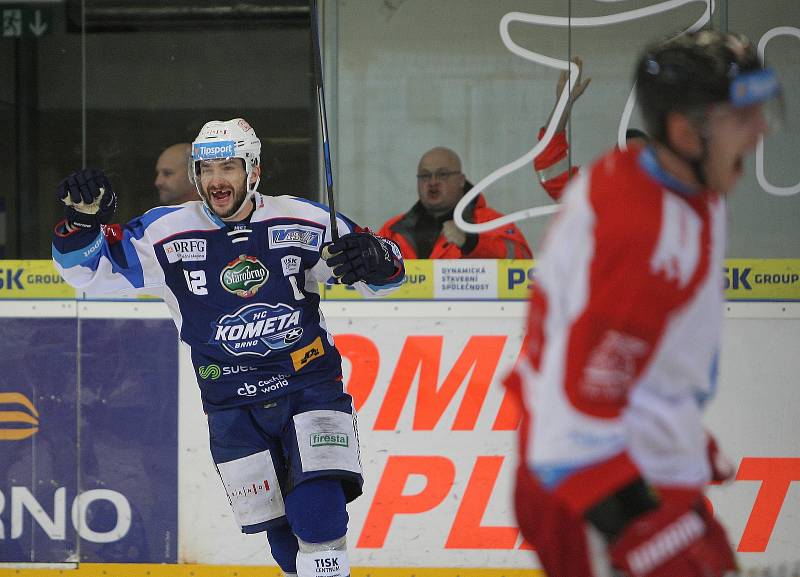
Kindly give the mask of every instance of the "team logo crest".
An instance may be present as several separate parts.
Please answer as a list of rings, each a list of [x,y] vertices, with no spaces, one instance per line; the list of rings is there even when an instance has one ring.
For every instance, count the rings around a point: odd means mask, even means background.
[[[301,311],[282,303],[274,305],[263,303],[254,303],[240,308],[232,314],[222,316],[213,326],[213,336],[208,343],[217,345],[230,354],[236,356],[250,355],[264,357],[272,350],[284,349],[291,346],[301,338],[303,333]]]
[[[223,269],[220,275],[220,281],[222,285],[227,291],[244,298],[252,297],[266,282],[269,276],[269,272],[266,268],[257,258],[252,256],[240,255],[240,257],[230,262]]]

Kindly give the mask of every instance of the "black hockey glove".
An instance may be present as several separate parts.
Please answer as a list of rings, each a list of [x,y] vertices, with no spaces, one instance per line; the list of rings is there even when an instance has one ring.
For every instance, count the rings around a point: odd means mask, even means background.
[[[342,284],[351,285],[359,281],[379,285],[383,284],[398,272],[396,260],[388,244],[369,232],[354,232],[342,236],[338,241],[328,244],[323,248],[322,257],[332,269],[334,276],[338,278]]]
[[[67,223],[71,229],[77,228],[86,230],[97,228],[102,224],[106,224],[111,220],[116,209],[117,199],[109,181],[102,170],[91,168],[85,168],[73,173],[59,183],[56,192],[56,196],[65,206],[64,212]]]

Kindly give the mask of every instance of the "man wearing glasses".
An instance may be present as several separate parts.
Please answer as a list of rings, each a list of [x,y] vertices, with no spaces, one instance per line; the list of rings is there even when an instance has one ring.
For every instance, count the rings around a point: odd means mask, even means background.
[[[436,147],[426,152],[419,161],[417,172],[417,188],[419,200],[409,211],[386,220],[378,235],[393,240],[400,248],[405,259],[460,259],[464,258],[485,259],[489,258],[522,259],[532,259],[532,252],[520,230],[512,224],[481,234],[468,234],[456,227],[453,218],[454,207],[471,186],[462,172],[460,158],[453,150],[443,147]],[[484,196],[480,195],[465,209],[464,218],[469,222],[485,222],[501,216],[499,212],[487,206]]]

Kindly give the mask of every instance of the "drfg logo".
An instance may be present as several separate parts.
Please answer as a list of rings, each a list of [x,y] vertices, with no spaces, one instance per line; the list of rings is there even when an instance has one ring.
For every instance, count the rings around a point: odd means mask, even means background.
[[[70,510],[70,519],[72,526],[81,538],[94,543],[109,543],[119,541],[127,535],[130,529],[132,516],[130,503],[122,493],[107,489],[94,489],[78,494],[73,501]],[[15,486],[4,492],[0,490],[0,540],[21,538],[25,527],[23,512],[27,511],[38,526],[51,540],[66,540],[67,489],[63,486],[54,491],[52,507],[41,504],[27,487]],[[91,525],[92,514],[86,514],[95,501],[108,501],[115,510],[116,525],[107,530],[94,530]],[[9,517],[3,512],[10,509],[10,521],[3,521]],[[53,511],[52,518],[48,513],[48,509]]]

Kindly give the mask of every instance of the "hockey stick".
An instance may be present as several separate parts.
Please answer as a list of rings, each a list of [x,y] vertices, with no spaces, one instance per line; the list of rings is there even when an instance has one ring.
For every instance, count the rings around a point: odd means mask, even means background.
[[[323,151],[326,179],[326,188],[330,217],[331,237],[334,242],[339,239],[333,190],[332,171],[328,133],[323,80],[323,74],[319,33],[317,6],[317,0],[311,0],[310,6],[311,30],[314,53],[314,66],[317,97],[323,144]]]

